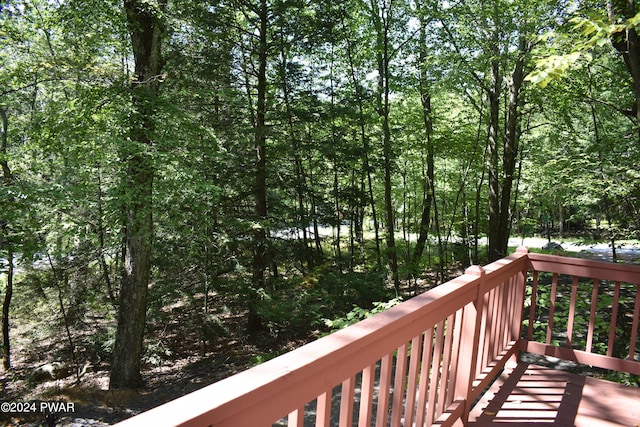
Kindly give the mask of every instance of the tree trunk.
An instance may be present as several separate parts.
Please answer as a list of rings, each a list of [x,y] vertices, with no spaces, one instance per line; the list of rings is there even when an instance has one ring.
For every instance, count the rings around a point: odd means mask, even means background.
[[[389,27],[391,18],[391,4],[383,0],[382,9],[378,7],[376,0],[371,1],[373,19],[377,34],[376,49],[376,55],[378,71],[377,111],[382,120],[382,130],[385,208],[386,242],[386,254],[394,286],[398,292],[400,285],[398,271],[398,260],[395,239],[395,223],[391,185],[391,171],[393,160],[393,155],[391,147],[391,138],[389,118],[390,108],[389,100],[390,88],[390,71],[389,67],[390,53]]]
[[[161,43],[164,29],[161,17],[167,2],[162,0],[152,4],[138,0],[124,0],[124,7],[132,44],[135,67],[135,75],[131,86],[132,106],[129,140],[123,151],[127,165],[125,188],[130,192],[126,197],[126,217],[124,269],[120,291],[118,320],[109,388],[136,388],[143,385],[140,366],[146,317],[148,284],[150,278],[153,229],[152,206],[152,196],[154,173],[153,162],[148,152],[153,145],[155,104],[162,79],[163,60],[161,56]]]
[[[302,236],[304,251],[303,258],[307,263],[309,270],[313,269],[314,263],[313,252],[309,246],[308,229],[309,222],[304,200],[306,185],[306,181],[301,156],[301,151],[297,134],[294,124],[294,115],[292,111],[289,97],[290,89],[288,82],[287,69],[288,61],[284,38],[280,39],[281,48],[280,55],[281,59],[280,66],[280,83],[282,87],[282,92],[287,120],[287,124],[290,142],[293,153],[296,198],[298,213],[298,230],[302,231]]]
[[[520,134],[519,122],[520,118],[519,110],[520,94],[524,78],[524,62],[530,48],[529,44],[523,36],[519,41],[518,54],[509,83],[509,95],[506,122],[506,131],[504,138],[500,138],[499,108],[500,96],[500,73],[498,59],[492,60],[491,73],[491,86],[489,92],[490,116],[489,139],[489,237],[488,257],[490,262],[506,255],[511,228],[511,201]],[[492,52],[495,58],[499,53],[496,40],[492,46]],[[500,154],[502,157],[502,167],[500,172],[499,165]],[[500,153],[499,141],[502,141],[502,153]]]
[[[363,148],[363,159],[364,173],[366,174],[368,199],[371,210],[371,214],[373,222],[376,250],[376,258],[378,267],[382,265],[381,256],[379,226],[373,186],[373,182],[369,157],[370,150],[369,141],[366,130],[366,121],[363,104],[363,88],[356,74],[356,70],[353,58],[352,47],[351,41],[347,38],[346,45],[347,56],[349,63],[350,77],[355,90],[355,95],[358,108],[358,117],[360,136]],[[344,20],[345,12],[342,16],[342,26],[346,27]]]
[[[10,337],[9,318],[9,314],[13,291],[14,265],[14,255],[12,246],[9,242],[8,247],[7,263],[8,261],[7,282],[5,289],[5,293],[2,308],[2,335],[3,357],[3,367],[6,371],[11,369]]]
[[[97,210],[98,209],[96,232],[98,239],[99,263],[103,278],[105,282],[109,299],[115,306],[117,302],[113,289],[112,281],[110,275],[109,268],[107,264],[105,252],[106,252],[105,237],[107,231],[103,219],[104,214],[103,203],[103,194],[101,177],[99,172],[98,179]]]
[[[321,258],[323,254],[322,243],[319,232],[318,215],[316,199],[315,192],[312,190],[310,192],[311,214],[313,226],[313,232],[315,248],[315,255]],[[309,183],[309,189],[315,189],[315,184],[313,170],[313,166],[310,159],[308,159]],[[310,143],[313,141],[311,131],[309,128],[308,135],[308,140]]]
[[[427,169],[424,178],[424,196],[422,208],[422,213],[419,228],[419,233],[413,256],[414,263],[417,267],[422,256],[429,232],[431,213],[431,209],[435,195],[432,190],[435,188],[433,184],[434,180],[434,149],[431,137],[433,132],[433,127],[431,117],[431,98],[425,73],[421,73],[420,77],[420,86],[423,122],[425,130],[426,154],[426,161]],[[421,46],[420,55],[422,65],[426,59],[426,46]],[[424,40],[426,36],[424,26],[421,31],[421,40]]]
[[[249,301],[249,309],[247,323],[247,332],[255,333],[262,329],[262,322],[257,311],[257,306],[259,299],[257,294],[258,290],[266,287],[265,273],[267,266],[267,239],[266,224],[268,216],[266,172],[266,102],[267,80],[266,72],[268,48],[267,38],[268,10],[266,0],[260,0],[258,15],[259,19],[258,69],[257,80],[257,92],[254,137],[254,143],[256,154],[255,189],[255,212],[258,223],[253,232],[253,288],[250,292]]]
[[[8,164],[7,158],[8,138],[8,124],[7,109],[3,107],[0,107],[0,115],[2,127],[2,135],[0,141],[0,167],[2,168],[3,178],[2,185],[9,185],[12,180],[12,176],[10,168]]]
[[[342,217],[339,196],[339,185],[337,165],[337,159],[334,159],[333,168],[334,175],[333,186],[334,200],[335,220],[337,223],[334,229],[334,242],[336,262],[336,266],[339,272],[342,273],[342,263],[341,240],[341,229]],[[335,142],[335,135],[334,140]]]
[[[500,124],[499,120],[500,98],[500,70],[497,56],[499,54],[497,40],[492,43],[491,49],[493,57],[491,63],[490,86],[488,90],[489,108],[488,153],[488,174],[489,196],[489,216],[488,239],[488,260],[491,261],[498,259],[505,254],[506,248],[502,248],[501,241],[500,216],[500,202],[499,161],[499,146]]]
[[[628,70],[632,78],[633,88],[635,100],[633,111],[635,118],[639,142],[640,140],[640,38],[636,28],[631,28],[626,30],[612,35],[611,37],[612,43],[618,52],[622,55]],[[617,21],[621,18],[626,20],[634,17],[638,11],[636,7],[636,2],[629,0],[609,0],[607,4],[610,21]]]
[[[3,358],[3,366],[5,370],[11,369],[9,316],[13,290],[14,268],[14,249],[12,239],[9,235],[10,229],[9,224],[4,220],[0,220],[0,247],[7,246],[7,259],[8,265],[6,286],[4,290],[4,297],[2,307],[2,336]],[[0,141],[0,165],[2,169],[2,185],[7,186],[11,185],[13,180],[11,171],[7,159],[8,131],[8,120],[6,108],[0,108],[0,115],[2,123],[2,133]]]
[[[520,112],[518,107],[521,102],[520,96],[522,85],[524,81],[524,66],[525,56],[530,49],[529,44],[525,38],[521,37],[518,48],[518,54],[509,83],[509,96],[507,122],[503,156],[502,180],[501,187],[499,248],[503,256],[506,255],[512,223],[511,208],[511,200],[518,154],[519,150],[518,146],[521,132],[520,125]]]

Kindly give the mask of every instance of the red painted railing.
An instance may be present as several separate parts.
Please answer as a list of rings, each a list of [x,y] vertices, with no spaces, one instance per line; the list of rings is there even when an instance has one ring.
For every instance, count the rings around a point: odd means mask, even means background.
[[[516,253],[484,267],[471,267],[463,275],[377,315],[260,365],[125,421],[118,426],[215,426],[254,427],[280,425],[301,427],[305,425],[328,426],[452,426],[466,420],[472,404],[509,360],[513,360],[521,349],[640,375],[637,351],[640,302],[640,267],[526,253],[526,249],[519,249]],[[587,286],[581,278],[590,278],[592,296],[597,301],[584,306],[583,295]],[[618,343],[620,322],[632,328],[626,344]],[[606,344],[600,342],[603,327],[608,330]],[[617,349],[627,347],[625,357],[616,357]],[[608,296],[609,282],[613,282],[613,299]],[[523,317],[528,328],[522,333]],[[568,310],[560,306],[569,301]],[[583,342],[583,348],[573,348]]]
[[[521,341],[521,350],[556,357],[602,368],[640,375],[640,351],[638,347],[638,338],[640,315],[640,267],[634,266],[529,253],[528,257],[532,272],[527,324],[526,340]],[[539,295],[545,295],[545,300],[541,305],[539,301]]]

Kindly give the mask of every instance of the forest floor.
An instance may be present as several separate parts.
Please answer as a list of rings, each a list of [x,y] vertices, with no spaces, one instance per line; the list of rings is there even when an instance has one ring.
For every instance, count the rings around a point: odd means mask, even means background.
[[[55,426],[107,426],[191,392],[248,368],[260,350],[255,346],[232,339],[197,355],[174,353],[157,364],[146,363],[143,369],[144,388],[137,390],[109,390],[109,365],[107,360],[92,364],[79,378],[74,372],[59,379],[52,379],[36,384],[31,384],[29,378],[36,367],[48,359],[47,355],[57,353],[56,349],[64,339],[60,337],[53,337],[39,341],[37,347],[32,347],[28,331],[29,325],[22,325],[13,329],[14,345],[12,350],[14,370],[0,375],[0,402],[36,404],[34,413],[0,413],[0,426],[33,426],[48,425],[39,409],[40,402],[74,402],[73,411],[57,413]],[[177,336],[190,337],[189,326],[181,326],[176,322],[172,327]],[[191,343],[167,343],[167,347],[177,348],[181,346],[193,348]],[[83,340],[75,333],[73,339],[78,343]]]
[[[194,322],[184,322],[177,316],[155,333],[162,338],[162,345],[172,350],[171,355],[158,362],[145,364],[143,375],[145,387],[139,390],[108,390],[109,363],[107,354],[90,365],[77,367],[84,371],[80,377],[74,373],[58,379],[32,384],[28,380],[35,367],[56,359],[67,338],[64,330],[53,336],[44,334],[36,339],[37,333],[47,322],[46,318],[12,323],[13,346],[12,351],[14,370],[0,373],[0,402],[13,404],[16,410],[18,404],[26,403],[25,409],[36,410],[9,413],[5,410],[0,411],[0,426],[107,426],[213,383],[250,367],[269,354],[282,353],[319,337],[320,331],[310,331],[302,336],[283,337],[280,342],[256,343],[245,336],[240,326],[235,330],[229,330],[226,338],[215,341],[195,354],[193,349],[201,347],[191,330]],[[605,244],[581,245],[565,241],[556,240],[568,255],[611,260],[611,249]],[[96,316],[84,320],[84,326],[75,330],[71,340],[77,343],[90,341],[91,335],[104,326],[105,317]],[[54,424],[48,424],[40,410],[40,402],[72,402],[72,411],[58,413]],[[636,263],[640,262],[640,244],[630,243],[617,250],[619,258]],[[542,248],[548,239],[515,238],[510,241],[511,247],[527,246],[531,249]],[[241,321],[228,318],[230,324],[242,325]],[[75,355],[81,360],[83,355]]]

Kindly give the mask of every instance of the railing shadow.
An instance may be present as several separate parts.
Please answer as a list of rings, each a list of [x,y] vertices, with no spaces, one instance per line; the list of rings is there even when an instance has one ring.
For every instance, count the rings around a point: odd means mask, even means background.
[[[575,426],[575,421],[582,397],[585,378],[578,376],[572,376],[570,381],[565,381],[564,377],[553,376],[550,372],[556,372],[544,368],[530,365],[525,362],[520,362],[506,377],[502,376],[499,384],[495,384],[493,390],[499,385],[499,389],[494,396],[490,390],[482,399],[477,408],[475,421],[469,421],[469,426],[478,427],[496,425],[503,427],[522,427],[543,424],[549,426],[557,426],[568,427]]]

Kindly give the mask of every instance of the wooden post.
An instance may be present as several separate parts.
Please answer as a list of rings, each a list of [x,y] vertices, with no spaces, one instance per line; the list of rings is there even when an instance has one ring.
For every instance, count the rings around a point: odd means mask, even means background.
[[[484,298],[480,291],[485,280],[486,272],[481,266],[471,266],[465,272],[465,274],[480,277],[476,287],[477,291],[475,301],[471,304],[467,304],[463,310],[463,315],[460,346],[460,356],[468,355],[468,360],[459,360],[458,370],[455,381],[456,381],[455,400],[464,400],[464,410],[462,418],[464,424],[466,425],[473,402],[469,398],[477,364],[479,342]]]
[[[512,333],[512,339],[517,342],[516,346],[518,349],[512,357],[510,361],[515,363],[519,360],[522,336],[524,305],[526,290],[526,285],[529,266],[527,262],[520,273],[516,278],[515,283],[515,304],[513,308],[511,329]],[[529,253],[529,248],[522,246],[517,248],[516,254],[522,254],[523,256]],[[529,331],[532,331],[532,324],[533,320],[530,315]]]

